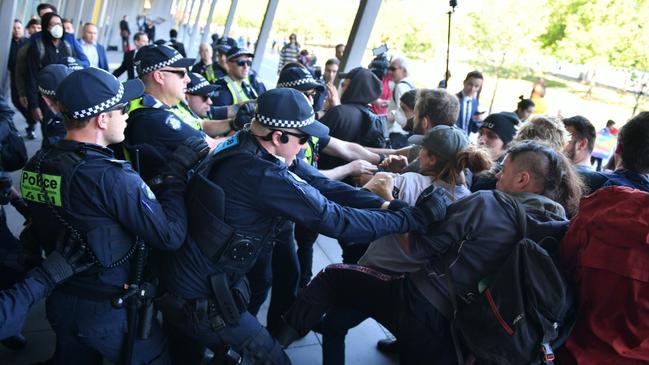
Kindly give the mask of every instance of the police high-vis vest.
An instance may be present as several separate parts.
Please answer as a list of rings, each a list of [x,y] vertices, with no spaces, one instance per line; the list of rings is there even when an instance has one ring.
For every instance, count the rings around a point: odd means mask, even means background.
[[[251,99],[244,90],[242,85],[246,84],[246,88],[250,91],[254,100],[258,96],[256,92],[252,87],[250,83],[249,77],[247,77],[239,83],[232,80],[229,76],[225,76],[223,79],[226,83],[228,89],[232,96],[232,103],[233,105],[242,103],[250,100]]]
[[[197,130],[202,130],[202,120],[186,106],[182,100],[177,106],[169,107],[155,98],[151,97],[152,100],[144,100],[144,96],[130,101],[129,113],[142,108],[149,108],[164,109],[177,116],[182,121]]]

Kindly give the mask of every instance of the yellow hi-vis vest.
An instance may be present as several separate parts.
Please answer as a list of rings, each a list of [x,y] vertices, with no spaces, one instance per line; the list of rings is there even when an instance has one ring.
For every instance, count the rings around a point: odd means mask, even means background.
[[[248,77],[242,80],[241,84],[232,80],[229,76],[225,76],[223,79],[226,83],[228,89],[232,96],[232,105],[240,104],[244,102],[251,100],[244,91],[242,85],[244,82],[247,86],[252,93],[254,98],[257,98],[256,92],[251,85]]]

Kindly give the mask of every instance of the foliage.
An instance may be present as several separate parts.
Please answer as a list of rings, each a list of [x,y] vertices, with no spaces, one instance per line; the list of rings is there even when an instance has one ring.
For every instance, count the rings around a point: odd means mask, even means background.
[[[647,38],[645,20],[649,14],[648,2],[644,0],[551,0],[548,5],[553,9],[545,32],[538,37],[543,48],[556,57],[576,63],[645,69],[649,69],[649,42]]]

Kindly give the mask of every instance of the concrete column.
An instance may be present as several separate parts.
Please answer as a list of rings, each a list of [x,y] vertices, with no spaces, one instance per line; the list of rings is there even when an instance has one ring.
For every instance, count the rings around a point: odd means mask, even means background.
[[[237,4],[238,4],[238,0],[231,0],[231,4],[226,21],[222,37],[226,38],[229,34],[236,10]]]
[[[188,39],[188,36],[191,36],[189,29],[189,24],[191,20],[191,16],[193,12],[195,3],[196,3],[196,0],[192,0],[190,6],[189,11],[186,16],[186,21],[183,25],[183,30],[184,28],[183,35],[183,43],[186,43]]]
[[[203,43],[207,41],[207,37],[211,35],[211,26],[214,12],[217,1],[218,0],[211,0],[211,2],[207,20],[206,24],[204,28],[200,43]]]
[[[186,51],[187,55],[193,54],[197,52],[194,49],[194,45],[198,35],[199,24],[201,16],[202,10],[206,0],[200,0],[200,4],[199,5],[197,14],[194,23],[191,35],[188,43],[187,44]]]
[[[267,42],[270,32],[279,1],[280,0],[269,0],[256,45],[254,54],[255,54],[252,65],[252,69],[258,72],[263,60],[265,53]]]
[[[381,0],[361,0],[346,46],[344,55],[340,65],[340,72],[346,72],[360,65],[363,55],[367,47],[367,44],[380,8]]]
[[[5,85],[8,85],[8,74],[7,65],[12,34],[12,31],[11,31],[1,33],[3,34],[0,38],[0,49],[4,50],[6,51],[0,52],[0,82],[1,80],[0,89],[0,94],[5,95],[6,99],[5,101],[10,102],[9,92],[5,92]],[[0,23],[12,29],[13,25],[13,21],[17,7],[17,0],[3,0],[0,4]]]

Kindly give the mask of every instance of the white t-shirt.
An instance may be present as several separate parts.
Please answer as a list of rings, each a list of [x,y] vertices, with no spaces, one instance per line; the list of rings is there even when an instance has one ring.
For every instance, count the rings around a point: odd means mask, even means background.
[[[408,260],[408,255],[404,252],[396,235],[388,235],[377,239],[371,243],[366,252],[359,261],[359,264],[369,266],[380,268],[387,266],[392,268],[399,267],[405,272],[413,272],[419,269],[419,264]],[[453,187],[449,184],[445,182],[437,180],[430,176],[425,176],[418,173],[410,172],[401,174],[393,174],[394,186],[399,189],[398,198],[413,206],[421,192],[430,186],[434,185],[445,189],[446,194],[449,204],[455,201],[471,194],[470,190],[463,185],[457,185]]]

